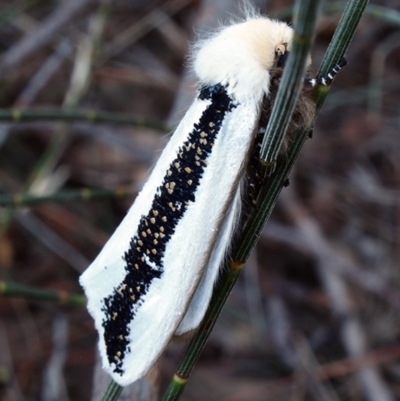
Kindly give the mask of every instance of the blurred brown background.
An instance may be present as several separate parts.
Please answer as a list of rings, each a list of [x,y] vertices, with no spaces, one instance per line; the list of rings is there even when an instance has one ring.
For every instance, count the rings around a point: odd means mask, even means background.
[[[339,74],[319,116],[312,140],[308,140],[290,179],[291,185],[283,190],[276,209],[227,304],[181,399],[186,400],[351,400],[388,401],[400,399],[400,209],[398,184],[400,180],[399,100],[400,86],[400,6],[398,0],[376,0],[372,4],[386,7],[388,14],[363,17],[347,56],[349,65]],[[38,109],[88,110],[127,113],[157,121],[169,127],[175,126],[193,98],[197,87],[193,74],[184,67],[191,40],[240,14],[237,1],[185,0],[64,0],[0,0],[0,107],[4,109]],[[127,188],[131,193],[127,198],[40,203],[28,208],[0,208],[0,279],[42,288],[82,293],[77,277],[94,258],[123,217],[167,139],[163,132],[148,128],[108,123],[31,121],[15,123],[4,121],[0,122],[0,195],[27,192],[41,196],[60,190]],[[2,296],[0,300],[0,397],[5,400],[89,400],[92,394],[93,368],[96,362],[96,334],[86,309]],[[341,13],[324,13],[320,15],[313,57],[316,72],[339,19]],[[152,376],[153,394],[164,389],[179,361],[185,345],[171,345],[159,365],[159,375]],[[293,5],[292,1],[258,1],[253,3],[269,16]]]

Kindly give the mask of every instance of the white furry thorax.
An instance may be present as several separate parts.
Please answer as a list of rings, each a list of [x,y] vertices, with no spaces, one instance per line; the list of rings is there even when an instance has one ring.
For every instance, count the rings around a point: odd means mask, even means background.
[[[194,56],[194,70],[202,85],[213,85],[219,83],[228,86],[228,92],[234,95],[239,100],[252,100],[258,102],[264,94],[269,95],[270,71],[274,65],[276,56],[276,47],[283,44],[290,50],[293,33],[293,29],[285,23],[259,16],[260,17],[250,17],[246,21],[225,27],[209,39],[202,41],[195,45]]]

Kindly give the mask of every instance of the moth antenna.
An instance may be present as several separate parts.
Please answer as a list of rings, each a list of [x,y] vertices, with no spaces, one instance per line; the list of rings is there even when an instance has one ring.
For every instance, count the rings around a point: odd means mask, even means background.
[[[322,77],[314,79],[309,78],[305,78],[304,81],[304,85],[314,87],[319,85],[322,86],[327,86],[331,84],[334,78],[342,68],[346,65],[347,65],[347,60],[343,57],[329,72],[329,73]]]

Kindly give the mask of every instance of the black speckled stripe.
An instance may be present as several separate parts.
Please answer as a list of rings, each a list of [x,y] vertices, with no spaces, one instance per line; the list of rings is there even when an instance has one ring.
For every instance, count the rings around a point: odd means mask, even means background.
[[[165,174],[162,184],[158,187],[149,213],[141,218],[137,233],[131,240],[129,248],[122,257],[126,263],[126,277],[111,296],[104,298],[102,311],[106,314],[103,323],[108,360],[110,364],[115,364],[114,373],[123,374],[123,362],[125,353],[130,351],[128,336],[130,331],[129,326],[141,304],[143,296],[147,293],[153,280],[162,276],[164,270],[163,261],[164,254],[168,243],[175,231],[177,225],[184,215],[188,204],[195,201],[195,194],[207,165],[207,159],[212,151],[213,143],[220,131],[221,126],[227,114],[236,106],[224,87],[219,84],[214,86],[202,88],[198,98],[204,100],[211,99],[211,103],[204,111],[198,123],[194,127],[188,138],[179,149],[177,157],[173,160]]]

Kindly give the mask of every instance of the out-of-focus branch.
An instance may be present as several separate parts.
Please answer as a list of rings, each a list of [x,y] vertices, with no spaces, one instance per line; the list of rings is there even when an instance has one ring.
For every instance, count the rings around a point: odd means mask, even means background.
[[[58,33],[70,22],[90,7],[98,3],[98,0],[70,0],[65,2],[46,18],[38,27],[35,31],[25,35],[20,41],[11,47],[4,53],[0,59],[0,76],[7,74],[17,67],[30,56],[31,56],[41,48],[51,42]]]
[[[329,248],[323,239],[323,235],[317,224],[295,198],[293,191],[287,191],[283,197],[286,205],[286,209],[296,225],[305,241],[309,243],[317,262],[317,268],[322,285],[330,299],[333,311],[336,316],[340,318],[339,324],[342,343],[348,354],[352,357],[361,357],[367,352],[367,341],[362,327],[357,317],[354,304],[345,282],[341,276],[335,272],[334,267],[339,258],[331,257],[338,252],[331,252]],[[373,367],[361,366],[357,373],[365,398],[371,401],[394,401],[394,397],[389,390],[377,369]]]

